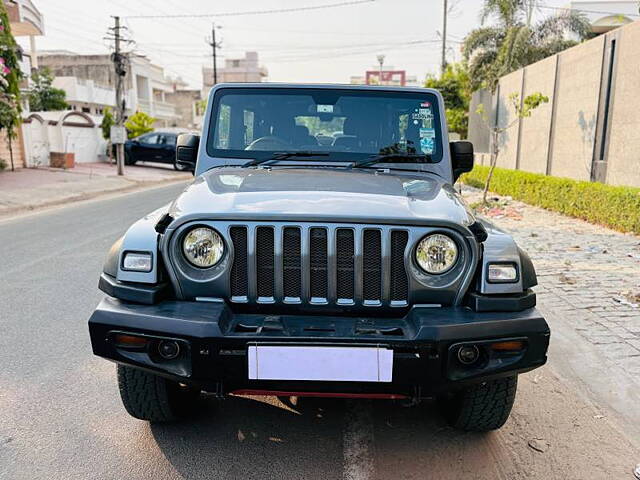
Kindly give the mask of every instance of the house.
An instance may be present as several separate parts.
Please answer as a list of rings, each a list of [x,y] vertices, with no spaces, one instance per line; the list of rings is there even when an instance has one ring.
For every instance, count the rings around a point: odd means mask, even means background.
[[[94,115],[101,115],[106,107],[115,108],[115,93],[116,77],[110,55],[106,54],[90,55],[82,55],[67,51],[48,51],[38,53],[38,62],[41,67],[48,67],[55,77],[54,86],[64,89],[67,94],[66,99],[72,110]],[[156,127],[168,127],[177,125],[179,118],[175,106],[167,101],[166,95],[174,90],[171,81],[165,76],[163,68],[150,62],[147,57],[140,55],[132,55],[129,59],[128,71],[125,80],[125,115],[129,116],[137,111],[142,111],[156,118]]]

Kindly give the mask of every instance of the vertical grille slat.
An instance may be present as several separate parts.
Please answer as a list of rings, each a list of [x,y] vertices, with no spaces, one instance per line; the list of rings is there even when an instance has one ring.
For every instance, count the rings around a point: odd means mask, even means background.
[[[233,246],[234,256],[230,271],[230,295],[233,302],[245,302],[302,304],[379,307],[383,306],[396,307],[408,306],[409,296],[409,278],[404,263],[404,256],[409,240],[409,231],[402,229],[341,225],[329,228],[307,224],[291,225],[283,224],[253,226],[234,225],[229,228],[230,242]]]
[[[363,300],[366,302],[379,301],[382,297],[382,273],[381,232],[378,230],[365,230],[363,237]]]
[[[274,295],[274,229],[270,227],[258,227],[256,233],[256,263],[257,285],[257,295],[259,299],[264,298],[272,298]]]
[[[311,299],[327,299],[328,286],[327,271],[328,267],[327,238],[327,231],[323,228],[311,228],[309,231],[310,241],[309,245],[310,267],[310,295]]]
[[[246,297],[248,293],[248,283],[247,240],[247,231],[245,227],[231,227],[230,232],[231,240],[233,245],[234,253],[234,261],[231,270],[230,277],[231,297]]]
[[[352,229],[341,229],[337,230],[336,235],[337,283],[337,299],[354,299],[355,287],[354,277],[355,271],[355,254],[354,233]]]
[[[404,263],[404,254],[408,240],[408,232],[404,231],[393,231],[391,234],[391,265],[390,300],[393,302],[406,302],[408,298],[408,278]]]
[[[285,298],[300,298],[302,295],[302,278],[301,255],[301,233],[299,228],[295,227],[286,227],[283,231],[283,293]]]

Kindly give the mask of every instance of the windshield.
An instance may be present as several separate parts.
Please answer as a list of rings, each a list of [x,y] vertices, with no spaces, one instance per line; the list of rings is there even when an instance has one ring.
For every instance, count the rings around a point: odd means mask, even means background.
[[[207,152],[210,156],[260,159],[281,153],[301,152],[312,159],[314,153],[324,153],[319,161],[352,161],[376,155],[405,154],[415,155],[410,161],[420,161],[417,156],[424,156],[423,161],[438,162],[442,157],[441,133],[436,96],[427,92],[394,92],[379,90],[362,90],[297,88],[222,88],[215,96]]]

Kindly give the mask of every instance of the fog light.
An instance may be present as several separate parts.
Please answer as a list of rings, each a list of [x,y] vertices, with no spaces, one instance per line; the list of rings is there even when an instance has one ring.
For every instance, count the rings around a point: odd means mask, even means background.
[[[158,345],[158,352],[161,357],[166,360],[170,360],[175,359],[179,355],[180,351],[180,347],[178,343],[174,341],[162,340]]]
[[[462,364],[466,365],[470,365],[474,363],[478,360],[480,353],[478,347],[475,345],[464,345],[459,348],[457,353],[458,359]]]
[[[152,257],[150,253],[136,252],[127,252],[124,256],[122,267],[122,269],[127,271],[148,272],[152,271]]]
[[[518,280],[518,272],[517,268],[515,264],[499,264],[488,264],[487,279],[489,283],[516,283]]]

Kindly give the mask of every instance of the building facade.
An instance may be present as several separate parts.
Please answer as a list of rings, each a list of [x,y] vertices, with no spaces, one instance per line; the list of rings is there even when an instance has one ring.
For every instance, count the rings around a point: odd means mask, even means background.
[[[115,91],[116,79],[113,64],[109,55],[81,55],[66,51],[39,52],[38,62],[41,67],[48,67],[55,77],[54,86],[64,89],[67,93],[66,99],[71,109],[94,115],[101,115],[106,107],[115,108]],[[173,82],[165,76],[163,68],[153,64],[144,56],[136,55],[130,57],[128,71],[125,81],[125,115],[129,116],[137,111],[142,111],[157,119],[156,126],[161,127],[177,126],[179,118],[175,106],[167,101],[167,94],[173,92]]]
[[[268,75],[268,70],[264,67],[259,65],[258,52],[246,52],[243,58],[226,58],[223,67],[217,68],[217,83],[239,82],[242,83],[256,83],[265,81]],[[205,97],[209,90],[214,84],[213,67],[203,67],[202,73],[203,83],[203,96]]]
[[[21,86],[23,97],[22,107],[24,112],[28,114],[28,103],[25,95],[30,86],[30,77],[32,68],[37,68],[36,45],[36,37],[44,34],[44,18],[31,0],[3,0],[6,8],[12,34],[16,39],[20,47],[22,58],[20,62],[20,69],[23,74],[23,80]],[[25,149],[24,136],[21,128],[17,128],[17,139],[12,140],[11,151],[9,149],[5,131],[0,132],[0,157],[9,167],[12,162],[14,168],[22,168],[27,164]]]

